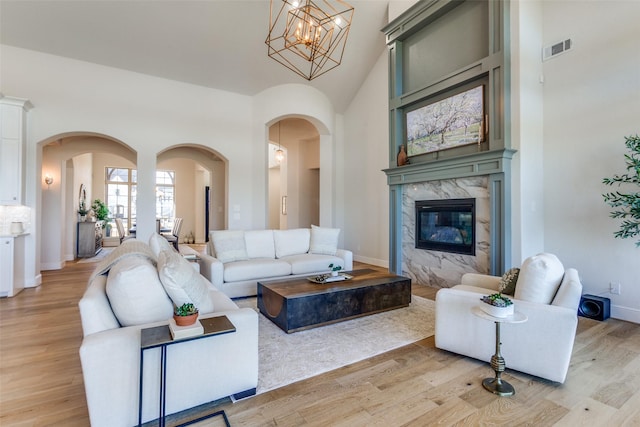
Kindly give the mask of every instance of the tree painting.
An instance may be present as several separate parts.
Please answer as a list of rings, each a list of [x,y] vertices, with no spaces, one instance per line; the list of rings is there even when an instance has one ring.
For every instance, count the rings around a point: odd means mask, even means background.
[[[484,141],[482,132],[484,115],[483,102],[483,85],[469,90],[409,112],[406,115],[407,147],[409,156],[432,152],[468,144],[478,143]]]

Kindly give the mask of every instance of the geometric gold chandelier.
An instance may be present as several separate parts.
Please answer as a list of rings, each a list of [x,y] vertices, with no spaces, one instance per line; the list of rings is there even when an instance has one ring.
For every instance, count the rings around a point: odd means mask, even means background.
[[[309,81],[340,65],[344,51],[351,24],[354,8],[342,0],[271,0],[270,13],[269,33],[265,42],[268,47],[268,56],[290,69]]]

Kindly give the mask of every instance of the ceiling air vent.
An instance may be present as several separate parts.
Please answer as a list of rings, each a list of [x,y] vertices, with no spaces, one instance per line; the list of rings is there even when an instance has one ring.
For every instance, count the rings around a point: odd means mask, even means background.
[[[573,45],[572,40],[568,38],[568,39],[563,40],[553,44],[543,47],[542,53],[542,57],[543,61],[545,61],[551,58],[566,52],[572,49]]]

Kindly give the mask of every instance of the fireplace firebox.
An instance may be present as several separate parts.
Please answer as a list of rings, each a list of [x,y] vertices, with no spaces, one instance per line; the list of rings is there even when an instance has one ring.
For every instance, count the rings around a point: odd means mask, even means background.
[[[475,198],[465,199],[425,200],[415,201],[415,212],[416,216],[415,227],[415,248],[471,255],[475,255]]]

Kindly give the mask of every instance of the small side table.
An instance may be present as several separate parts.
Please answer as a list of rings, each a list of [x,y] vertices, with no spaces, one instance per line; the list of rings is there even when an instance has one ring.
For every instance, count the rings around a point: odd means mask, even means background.
[[[474,306],[471,310],[473,314],[483,319],[495,322],[496,330],[496,352],[491,358],[491,366],[495,373],[495,378],[485,378],[482,383],[485,389],[499,396],[511,396],[515,394],[515,390],[513,386],[507,382],[501,379],[501,375],[505,370],[505,361],[500,352],[501,343],[500,336],[500,323],[522,323],[527,321],[528,317],[521,312],[515,311],[513,315],[502,318],[492,316],[483,311],[479,306]]]
[[[171,345],[178,344],[199,339],[207,338],[223,334],[236,332],[236,328],[226,316],[219,316],[202,319],[198,319],[204,328],[204,334],[177,340],[172,339],[171,333],[168,325],[164,325],[141,330],[140,363],[139,394],[139,403],[138,426],[142,425],[143,380],[143,372],[144,353],[146,350],[159,347],[161,352],[160,365],[160,389],[159,412],[159,427],[165,427],[166,403],[166,381],[167,359],[167,347]],[[204,419],[220,415],[223,416],[226,426],[231,427],[225,412],[221,410],[186,423],[182,424],[183,426],[198,422]]]

